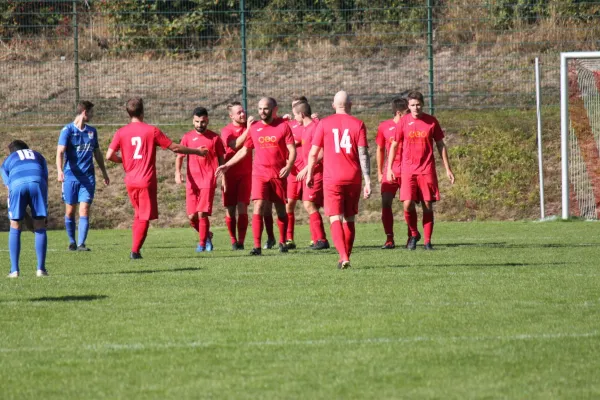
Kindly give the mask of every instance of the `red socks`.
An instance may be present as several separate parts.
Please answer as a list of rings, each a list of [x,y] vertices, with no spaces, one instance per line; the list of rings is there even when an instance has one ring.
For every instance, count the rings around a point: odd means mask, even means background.
[[[346,222],[343,224],[346,247],[348,257],[350,257],[352,250],[355,237],[355,222],[353,221],[351,222]]]
[[[149,221],[145,221],[137,219],[134,219],[132,230],[132,247],[131,251],[134,253],[139,253],[142,247],[147,236],[149,225]]]
[[[327,239],[322,218],[320,212],[316,212],[309,215],[310,227],[311,234],[312,240],[316,243],[317,240],[321,240],[326,241]]]
[[[260,243],[262,238],[263,226],[263,216],[261,215],[256,214],[252,214],[252,236],[254,236],[254,248],[256,249],[260,249]]]
[[[425,244],[431,242],[431,238],[433,230],[434,222],[434,216],[433,212],[424,212],[423,215],[423,220],[424,242]]]
[[[238,235],[239,243],[243,244],[244,243],[248,225],[248,214],[239,214],[238,216],[237,223]]]
[[[289,225],[288,218],[289,213],[288,215],[284,216],[283,218],[278,216],[278,220],[277,222],[280,235],[279,242],[282,243],[286,243],[286,236],[288,229],[288,223]]]
[[[407,224],[411,234],[411,236],[416,236],[418,235],[417,214],[416,210],[415,210],[408,212],[406,211],[404,212],[405,220]]]
[[[264,226],[266,230],[268,237],[268,239],[274,240],[273,221],[273,216],[271,215],[264,215]],[[253,220],[253,226],[254,224],[254,218]]]
[[[199,245],[204,247],[206,245],[206,241],[208,234],[210,226],[210,222],[208,218],[209,217],[203,217],[199,219]]]
[[[193,219],[189,220],[189,223],[192,228],[197,232],[199,232],[199,221],[196,214],[196,216]]]
[[[287,221],[288,219],[287,228],[287,232],[286,236],[287,240],[292,240],[292,242],[294,238],[295,218],[295,214],[293,213],[287,213]]]
[[[382,220],[385,234],[386,233],[388,241],[389,240],[393,240],[394,236],[393,229],[393,224],[394,222],[392,208],[390,207],[385,207],[387,208],[382,208],[381,220]]]
[[[346,242],[344,234],[344,229],[342,225],[341,221],[337,220],[338,221],[334,221],[330,224],[332,239],[340,257],[340,261],[349,261],[349,256],[346,249]]]
[[[230,217],[225,216],[225,220],[226,224],[231,240],[232,245],[233,244],[237,242],[236,233],[236,216]]]

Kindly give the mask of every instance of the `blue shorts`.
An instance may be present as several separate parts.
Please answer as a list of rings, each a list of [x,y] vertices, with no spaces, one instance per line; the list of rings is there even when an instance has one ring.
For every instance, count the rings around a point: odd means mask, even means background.
[[[24,218],[27,206],[29,206],[31,211],[32,217],[40,219],[47,217],[47,186],[45,183],[31,182],[29,183],[25,183],[14,188],[9,191],[8,206],[8,211],[9,219],[18,221]]]
[[[91,204],[93,200],[95,191],[95,178],[90,180],[83,180],[79,181],[75,180],[64,181],[62,187],[62,198],[64,203],[71,205],[82,203],[86,203]]]

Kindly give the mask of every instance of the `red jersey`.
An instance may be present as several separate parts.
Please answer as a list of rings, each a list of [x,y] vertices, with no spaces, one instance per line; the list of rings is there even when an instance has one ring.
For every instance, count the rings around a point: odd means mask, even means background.
[[[304,126],[302,137],[302,157],[305,165],[308,165],[308,159],[312,146],[312,142],[317,125],[318,124],[314,122],[309,123],[311,124]],[[314,174],[321,173],[323,169],[322,161],[316,164],[313,172]]]
[[[306,165],[302,156],[302,137],[304,129],[303,124],[298,122],[294,119],[292,119],[287,121],[287,122],[290,127],[296,146],[297,152],[297,156],[294,165],[294,167],[291,172],[291,175],[297,175],[298,172],[303,169],[305,165]]]
[[[387,171],[387,158],[389,154],[390,145],[395,139],[397,127],[397,123],[392,119],[381,122],[378,128],[376,139],[377,145],[385,149],[386,159],[385,157],[383,168],[383,179],[387,181],[386,177]],[[399,144],[395,158],[393,162],[392,169],[393,173],[399,178],[401,173],[402,153],[402,143]]]
[[[195,130],[191,130],[182,137],[180,144],[187,147],[196,148],[204,146],[209,150],[205,156],[177,154],[179,158],[187,157],[186,187],[203,189],[216,187],[216,182],[215,173],[218,166],[218,157],[222,157],[226,154],[221,138],[214,132],[207,130],[201,134]]]
[[[157,183],[156,172],[156,145],[166,149],[172,144],[172,140],[170,139],[156,127],[142,122],[133,122],[116,131],[109,148],[116,152],[121,151],[121,155],[125,176],[124,180],[127,187],[145,188]]]
[[[395,140],[402,144],[402,174],[424,175],[435,174],[435,162],[433,148],[434,142],[444,139],[444,134],[439,123],[436,118],[428,114],[422,113],[419,119],[415,119],[412,114],[408,114],[402,117],[398,124]]]
[[[324,166],[324,183],[334,185],[361,184],[361,171],[358,147],[368,147],[366,129],[364,122],[348,114],[335,114],[321,120],[316,128],[312,144],[324,148],[323,162]]]
[[[228,147],[228,142],[242,135],[246,128],[245,126],[235,126],[232,122],[230,124],[224,127],[221,132],[221,137],[226,151],[225,156],[225,162],[229,161],[238,151]],[[252,174],[252,154],[248,153],[243,159],[233,166],[227,171],[227,176],[242,176]]]
[[[252,172],[253,176],[258,176],[265,179],[269,179],[278,178],[281,169],[286,166],[288,153],[287,145],[295,142],[290,128],[286,121],[280,118],[276,118],[270,124],[266,124],[261,121],[256,123],[251,126],[249,134],[244,146],[250,149],[255,149],[254,161]]]

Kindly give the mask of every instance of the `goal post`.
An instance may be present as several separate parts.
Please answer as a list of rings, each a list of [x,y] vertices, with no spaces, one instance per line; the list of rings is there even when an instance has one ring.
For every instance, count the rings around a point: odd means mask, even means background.
[[[560,79],[561,147],[562,212],[562,219],[568,219],[572,214],[587,219],[597,219],[600,206],[600,52],[568,52],[561,53],[560,64]]]

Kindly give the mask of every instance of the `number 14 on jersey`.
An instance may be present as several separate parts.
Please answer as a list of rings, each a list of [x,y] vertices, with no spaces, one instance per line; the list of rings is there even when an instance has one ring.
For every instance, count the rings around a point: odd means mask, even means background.
[[[334,134],[335,152],[340,153],[343,147],[348,155],[351,151],[352,145],[351,140],[348,129],[344,129],[344,130],[340,139],[340,134],[339,129],[336,128],[331,130]]]

